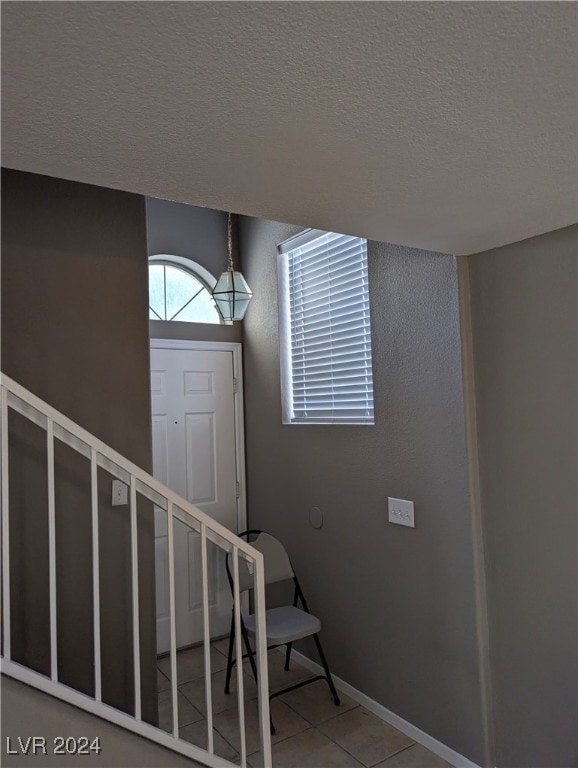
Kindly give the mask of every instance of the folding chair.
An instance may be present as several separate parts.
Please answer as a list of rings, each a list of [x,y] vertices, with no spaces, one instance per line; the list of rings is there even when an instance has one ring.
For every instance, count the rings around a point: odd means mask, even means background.
[[[272,693],[270,699],[319,680],[326,680],[335,704],[339,706],[340,702],[318,635],[321,628],[321,621],[310,613],[298,580],[285,549],[281,543],[271,535],[260,530],[249,530],[238,534],[264,555],[265,585],[292,579],[294,586],[293,604],[266,610],[265,620],[268,650],[286,644],[285,671],[289,670],[290,659],[293,642],[309,636],[313,637],[325,674],[315,676]],[[250,634],[255,635],[255,615],[241,615],[241,632],[247,653],[242,658],[249,658],[253,674],[257,682],[257,669],[249,638]],[[232,669],[237,660],[233,658],[235,634],[234,607],[233,607],[225,687],[224,692],[229,694]],[[253,578],[249,571],[247,561],[240,561],[239,566],[240,591],[245,591],[253,588]],[[230,586],[233,593],[233,582],[230,566],[230,555],[227,553],[226,564]],[[275,732],[272,720],[271,731]],[[300,601],[302,608],[297,607]]]

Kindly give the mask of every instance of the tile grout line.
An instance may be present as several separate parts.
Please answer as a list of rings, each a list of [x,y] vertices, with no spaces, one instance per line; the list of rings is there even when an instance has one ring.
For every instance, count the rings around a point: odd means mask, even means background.
[[[339,743],[329,735],[322,731],[318,731],[323,735],[353,757],[358,762],[362,764],[367,768],[373,768],[382,763],[386,763],[391,758],[415,746],[418,743],[412,740],[412,743],[388,755],[384,758],[379,759],[369,766],[366,766],[361,759],[354,754],[345,746]],[[366,708],[359,704],[358,705],[339,714],[336,717],[344,716],[354,711],[359,708],[372,715]],[[322,725],[335,719],[335,717],[318,724]]]
[[[358,757],[354,754],[344,745],[340,744],[327,734],[324,733],[318,729],[316,729],[320,734],[324,736],[349,755],[360,764],[364,766],[364,768],[375,768],[375,766],[382,764],[386,764],[389,759],[415,746],[416,742],[413,742],[409,745],[380,759],[368,766]],[[358,705],[356,707],[341,714],[347,714],[357,708],[366,709]],[[328,722],[327,720],[322,722]]]
[[[216,731],[223,740],[227,746],[231,748],[237,757],[240,755],[237,749],[234,745],[230,743],[216,725],[213,725],[213,730]],[[203,716],[200,720],[195,721],[182,726],[184,728],[190,725],[195,725],[202,722],[207,722],[207,718]]]
[[[371,768],[371,766],[366,766],[363,761],[358,758],[351,752],[347,748],[333,740],[330,736],[319,731],[320,734],[326,737],[330,741],[343,751],[354,759],[358,763],[365,768]],[[372,764],[377,765],[378,763]]]
[[[346,747],[336,741],[332,737],[320,730],[319,726],[326,724],[357,709],[363,709],[370,712],[358,702],[351,708],[341,712],[339,711],[327,718],[317,723],[313,723],[306,717],[293,705],[282,696],[278,699],[308,725],[304,730],[275,741],[274,746],[279,745],[295,737],[314,731],[326,738],[333,744],[365,768],[372,768],[383,763],[385,768],[389,760],[415,747],[418,742],[414,741],[410,744],[380,760],[367,766]],[[206,722],[207,718],[200,711],[181,688],[186,685],[197,681],[205,677],[201,675],[182,682],[177,687],[179,692],[190,706],[200,715],[200,719],[182,725],[183,728],[202,722]],[[238,750],[226,737],[221,731],[218,726],[214,724],[214,729],[226,745],[238,756]],[[228,655],[211,644],[212,650],[228,661]],[[157,657],[157,671],[170,684],[170,679],[158,665]],[[247,755],[247,758],[254,757],[260,753],[260,748]],[[212,679],[224,670],[217,670],[211,674]]]
[[[290,702],[285,700],[283,696],[278,698],[286,704],[286,705],[307,722],[314,728],[316,728],[320,725],[330,721],[337,717],[338,717],[354,710],[360,707],[360,704],[355,704],[355,706],[343,711],[338,712],[334,715],[317,723],[313,723],[309,720],[293,706],[292,706]]]
[[[299,732],[295,734],[289,735],[285,737],[274,742],[272,746],[275,746],[282,743],[303,733],[305,733],[311,730],[318,730],[304,718],[301,716],[303,720],[307,723],[308,727]],[[218,730],[218,726],[215,725],[214,727],[219,733],[226,742],[230,745],[232,749],[238,751],[234,745],[230,744],[222,733]],[[260,753],[260,749],[258,749],[247,755],[247,759],[250,757]]]
[[[241,755],[240,754],[239,750],[227,740],[223,734],[215,724],[213,722],[213,730],[217,732],[223,740],[235,753],[237,757],[237,758]],[[247,757],[248,759],[248,754]]]
[[[313,723],[281,696],[279,700],[292,711],[304,720],[308,727],[296,734],[289,735],[275,742],[274,746],[281,744],[297,736],[314,731],[325,738],[365,768],[372,768],[382,762],[386,761],[415,746],[415,742],[393,753],[371,765],[367,766],[345,747],[320,730],[318,726],[328,723],[357,709],[366,709],[357,702],[354,706],[344,711],[339,711],[327,718],[317,723]],[[189,704],[201,715],[201,719],[182,726],[193,725],[199,722],[206,721],[206,717],[199,711],[180,687],[204,678],[201,676],[182,682],[178,690]],[[214,725],[214,729],[233,752],[238,755],[238,749],[228,741],[217,725]],[[227,655],[214,646],[210,647],[226,659]],[[259,754],[260,750],[256,750],[247,756],[247,759]],[[162,670],[157,667],[158,671],[170,682]],[[218,670],[212,673],[213,677],[223,670]]]
[[[312,730],[316,730],[315,727],[310,725],[309,727],[301,731],[291,735],[285,737],[271,744],[274,747],[300,735],[307,733]],[[260,749],[259,749],[246,756],[250,757],[260,753]]]
[[[416,746],[417,742],[414,741],[413,743],[389,755],[383,760],[373,764],[370,768],[375,768],[375,766],[381,763],[385,764],[383,765],[387,768],[387,761],[396,756]]]

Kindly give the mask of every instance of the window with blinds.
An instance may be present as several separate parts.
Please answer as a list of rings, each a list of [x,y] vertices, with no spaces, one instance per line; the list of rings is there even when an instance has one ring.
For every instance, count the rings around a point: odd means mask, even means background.
[[[367,258],[367,241],[361,238],[313,230],[307,230],[279,246],[279,285],[281,342],[283,423],[374,424],[371,340]]]

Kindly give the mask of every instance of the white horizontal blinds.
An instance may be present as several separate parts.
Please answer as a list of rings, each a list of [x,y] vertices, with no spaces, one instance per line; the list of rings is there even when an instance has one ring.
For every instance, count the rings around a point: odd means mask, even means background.
[[[308,241],[302,235],[294,248],[288,242],[283,249],[287,253],[288,263],[290,332],[290,371],[292,390],[292,422],[327,422],[374,423],[370,320],[366,240],[334,233],[317,233]]]

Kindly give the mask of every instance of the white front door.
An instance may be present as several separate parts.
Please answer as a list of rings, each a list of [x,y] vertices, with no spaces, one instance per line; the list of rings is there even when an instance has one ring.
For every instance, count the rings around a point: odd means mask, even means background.
[[[219,522],[236,532],[238,524],[238,497],[233,362],[233,352],[226,351],[156,348],[151,348],[151,385],[153,444],[153,473],[156,478]],[[200,535],[178,521],[174,522],[175,557],[176,643],[180,647],[202,641],[203,632]],[[157,653],[167,652],[169,648],[169,617],[167,516],[164,510],[155,508],[156,593],[157,609]],[[213,637],[224,634],[229,630],[231,600],[222,551],[208,542],[210,633]]]

